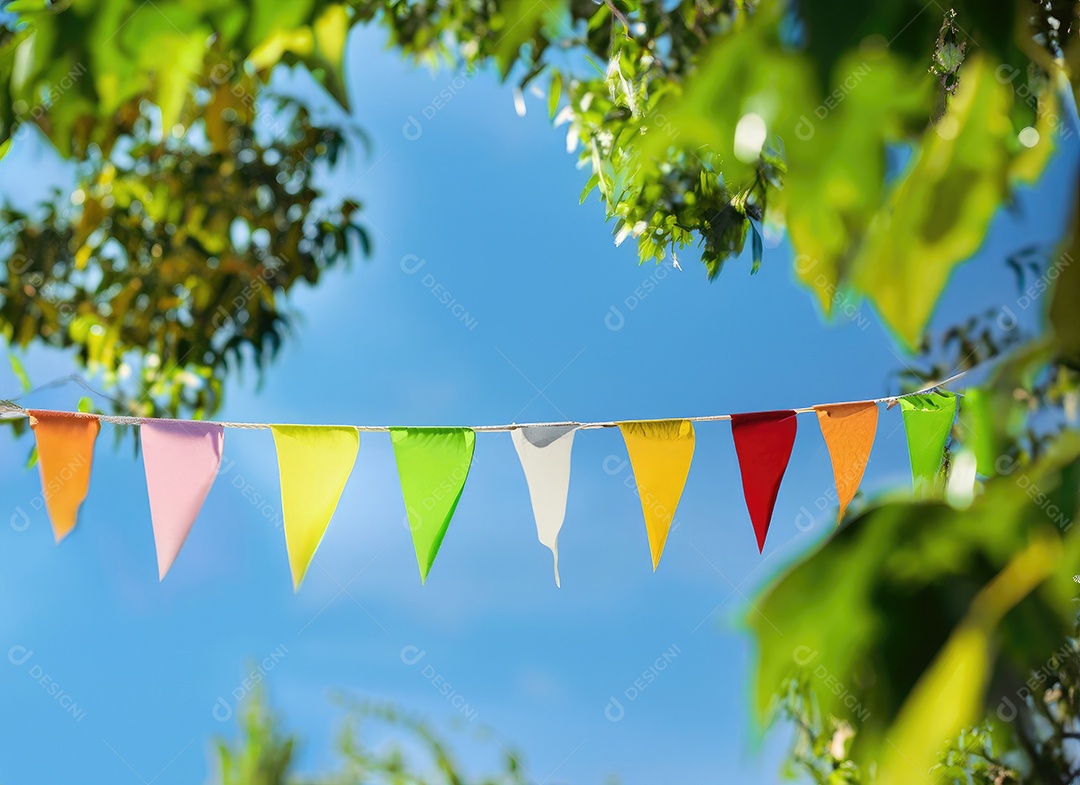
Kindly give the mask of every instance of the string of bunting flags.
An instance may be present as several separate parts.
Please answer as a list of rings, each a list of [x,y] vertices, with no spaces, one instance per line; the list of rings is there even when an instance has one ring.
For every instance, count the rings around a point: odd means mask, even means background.
[[[814,413],[830,455],[839,505],[838,524],[859,488],[876,434],[880,404],[901,406],[916,494],[926,495],[938,482],[944,451],[958,408],[958,395],[943,388],[961,374],[913,393],[878,399],[825,404],[799,409],[655,420],[581,423],[572,422],[463,427],[296,425],[159,419],[23,408],[10,401],[0,402],[0,416],[27,416],[35,438],[45,506],[58,544],[75,528],[80,506],[88,494],[94,446],[103,423],[138,426],[159,572],[162,580],[177,557],[211,489],[222,462],[225,429],[270,429],[277,455],[286,546],[294,587],[297,591],[335,511],[358,456],[361,432],[389,432],[422,582],[426,581],[460,498],[470,470],[477,432],[509,432],[526,478],[539,541],[552,551],[555,581],[559,586],[558,539],[566,514],[572,447],[577,431],[617,427],[623,436],[641,501],[653,569],[658,567],[695,451],[695,423],[730,420],[746,504],[759,551],[763,550],[773,511],[796,437],[798,413]]]

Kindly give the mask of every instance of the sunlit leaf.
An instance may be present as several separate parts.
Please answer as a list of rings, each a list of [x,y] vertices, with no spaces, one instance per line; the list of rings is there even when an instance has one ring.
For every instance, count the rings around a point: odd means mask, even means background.
[[[549,85],[548,104],[549,117],[554,118],[558,110],[562,89],[562,77],[559,72],[555,72]]]
[[[1056,538],[1045,536],[1035,540],[1010,560],[1006,568],[975,596],[967,613],[909,695],[887,737],[876,782],[880,785],[903,785],[924,778],[936,762],[942,740],[953,737],[978,720],[996,651],[997,628],[1004,616],[1056,569],[1060,569],[1061,547]]]
[[[1072,520],[1080,511],[1080,435],[1068,434],[1051,454],[1022,472],[1022,485],[1038,487],[1046,500],[1041,506],[1019,490],[1017,476],[1002,476],[988,482],[984,493],[962,512],[940,503],[891,502],[875,508],[852,520],[785,575],[753,607],[749,620],[758,641],[757,708],[764,717],[782,686],[801,672],[810,671],[818,688],[822,711],[856,724],[861,729],[854,742],[857,754],[876,760],[902,707],[972,608],[976,588],[992,581],[1035,537],[1058,540],[1072,559],[1080,555],[1080,535],[1074,527],[1063,530],[1045,509],[1051,505]],[[1060,572],[1040,584],[996,629],[1004,644],[1001,660],[1020,670],[1037,666],[1042,652],[1052,651],[1071,625],[1071,580]]]
[[[9,350],[8,356],[11,367],[20,385],[20,389],[24,393],[28,392],[31,388],[31,383],[21,359],[13,352]]]
[[[915,347],[954,268],[971,257],[982,246],[989,224],[1007,194],[1008,181],[1011,92],[994,75],[993,64],[977,54],[965,66],[965,75],[947,113],[927,132],[916,160],[891,195],[888,208],[877,215],[871,224],[866,241],[854,264],[852,279],[857,288],[869,297],[884,321],[910,347]]]
[[[885,205],[885,159],[887,147],[903,138],[903,128],[915,117],[924,119],[931,110],[930,78],[924,71],[911,74],[886,49],[867,47],[838,61],[833,89],[820,104],[802,114],[784,141],[789,164],[784,187],[778,197],[796,253],[794,273],[816,296],[823,311],[828,315],[845,283],[850,263],[871,221]]]

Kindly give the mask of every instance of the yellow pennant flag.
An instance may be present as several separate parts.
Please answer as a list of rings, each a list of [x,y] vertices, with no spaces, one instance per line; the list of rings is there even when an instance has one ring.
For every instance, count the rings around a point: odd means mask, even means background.
[[[100,429],[100,421],[93,415],[78,413],[30,410],[30,425],[35,435],[44,500],[52,525],[56,542],[60,542],[76,526],[78,509],[88,493],[94,445]]]
[[[837,525],[842,521],[846,508],[856,494],[864,473],[875,437],[878,418],[878,408],[875,402],[860,402],[818,406],[814,408],[831,458],[839,505]]]
[[[359,450],[359,432],[351,427],[291,425],[275,425],[271,427],[278,457],[284,524],[288,556],[295,590],[298,588],[320,543],[353,468]]]
[[[675,512],[685,485],[694,450],[695,438],[692,423],[686,420],[668,420],[619,423],[630,458],[643,509],[654,569],[658,566]]]

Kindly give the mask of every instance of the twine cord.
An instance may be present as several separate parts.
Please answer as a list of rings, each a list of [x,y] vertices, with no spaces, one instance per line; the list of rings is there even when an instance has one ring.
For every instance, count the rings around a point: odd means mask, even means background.
[[[890,406],[905,398],[933,393],[962,378],[972,369],[967,369],[948,378],[913,392],[873,399],[841,402],[793,409],[794,413],[810,413],[819,409],[861,403],[886,403]],[[562,422],[527,423],[515,423],[496,425],[462,426],[477,432],[508,432],[523,428],[542,427],[571,427],[582,430],[610,428],[619,426],[619,421],[605,421],[587,422],[566,421]],[[272,428],[272,424],[225,421],[206,421],[174,420],[166,418],[148,418],[120,415],[94,414],[100,421],[117,425],[139,425],[145,422],[211,422],[225,428],[247,430],[266,430]],[[0,400],[0,418],[28,417],[30,411],[11,400]],[[697,423],[731,420],[732,414],[719,414],[673,418]],[[388,432],[393,428],[407,426],[361,425],[348,424],[340,427],[351,427],[361,432]],[[80,377],[72,375],[39,387],[35,391],[59,385],[68,381],[75,381],[87,389],[96,392]],[[433,426],[447,428],[460,426]],[[651,420],[657,422],[664,420]]]

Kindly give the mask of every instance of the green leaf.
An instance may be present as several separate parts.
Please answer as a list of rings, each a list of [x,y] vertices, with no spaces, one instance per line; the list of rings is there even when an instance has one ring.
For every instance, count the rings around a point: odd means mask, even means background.
[[[344,4],[334,4],[327,7],[315,21],[313,26],[314,30],[316,47],[324,61],[335,69],[340,69],[343,61],[350,21],[348,10]]]
[[[312,13],[315,6],[314,0],[294,0],[294,2],[282,3],[277,0],[253,0],[249,24],[245,32],[245,39],[249,49],[254,50],[280,30],[295,30],[305,25]]]
[[[18,14],[32,12],[37,12],[46,10],[50,4],[47,0],[14,0],[6,5],[4,9],[7,13]]]
[[[939,50],[935,55],[935,59],[942,69],[947,71],[954,72],[959,68],[964,59],[964,52],[956,43],[948,43]]]
[[[554,71],[549,85],[548,104],[549,118],[554,118],[558,110],[558,107],[561,96],[562,84],[562,77],[560,71]]]
[[[1042,460],[1023,469],[1023,475],[1003,476],[987,481],[984,493],[962,512],[941,503],[889,502],[858,516],[786,573],[755,603],[750,622],[760,650],[756,686],[758,716],[765,716],[775,696],[790,679],[808,671],[818,692],[822,712],[859,726],[852,755],[879,761],[896,718],[964,620],[977,611],[976,588],[987,585],[1034,541],[1057,540],[1066,549],[1062,564],[1075,564],[1080,557],[1080,526],[1060,528],[1044,508],[1054,504],[1066,518],[1075,521],[1080,503],[1080,434],[1066,433]],[[1056,570],[993,628],[1003,647],[985,667],[990,670],[1006,664],[1022,672],[1040,667],[1046,652],[1055,650],[1072,626],[1074,586],[1069,570]],[[1036,505],[1023,489],[1038,487],[1046,502]]]
[[[1007,194],[1011,127],[1009,116],[1010,92],[1008,86],[995,78],[993,63],[978,54],[966,62],[958,91],[944,116],[926,133],[916,161],[893,193],[887,208],[876,217],[853,267],[853,283],[872,301],[881,318],[910,349],[918,346],[936,304],[954,268],[974,255],[983,243],[991,220]]]
[[[178,120],[187,100],[192,80],[202,71],[207,45],[212,30],[201,24],[196,11],[177,2],[163,3],[140,6],[119,30],[116,37],[125,50],[137,53],[137,57],[125,66],[132,68],[132,78],[120,94],[121,97],[134,96],[148,85],[152,99],[161,109],[161,123],[165,132],[169,133]]]
[[[763,255],[763,239],[755,221],[749,220],[752,231],[752,263],[751,274],[756,274],[761,266]]]
[[[996,462],[1003,453],[1002,443],[996,423],[1007,418],[1007,407],[998,405],[992,388],[970,387],[965,392],[960,406],[959,429],[959,441],[971,450],[975,457],[977,473],[989,477],[997,473]]]
[[[609,7],[605,3],[600,3],[598,8],[589,20],[587,27],[590,32],[597,29],[611,16]]]
[[[325,66],[325,80],[327,88],[337,101],[348,111],[349,103],[343,68],[344,55],[350,24],[350,17],[347,7],[343,4],[334,4],[327,7],[315,21],[313,25],[316,53],[319,59]]]
[[[505,79],[518,57],[522,46],[534,37],[541,24],[547,7],[546,3],[533,0],[508,0],[500,5],[502,25],[496,30],[496,41],[494,49],[494,56],[501,75]]]
[[[1011,559],[1007,567],[976,595],[965,618],[951,635],[940,653],[921,678],[903,707],[890,733],[877,779],[877,785],[902,785],[922,779],[936,763],[944,740],[950,739],[978,720],[995,653],[997,629],[1003,617],[1060,566],[1062,549],[1056,537],[1047,535],[1035,540]]]
[[[12,370],[20,384],[21,391],[26,394],[31,388],[31,382],[19,357],[13,352],[9,350],[8,354],[9,360]]]
[[[1049,320],[1053,328],[1055,345],[1073,369],[1080,368],[1080,309],[1077,305],[1080,301],[1080,210],[1080,187],[1076,187],[1073,196],[1073,213],[1071,225],[1071,239],[1059,249],[1059,255],[1052,263],[1060,272],[1049,309]]]
[[[580,195],[579,204],[583,204],[591,192],[598,184],[600,180],[600,176],[599,173],[594,173],[587,182]]]
[[[910,74],[909,66],[888,51],[869,49],[845,56],[837,65],[831,92],[815,107],[806,109],[784,138],[788,168],[781,197],[786,208],[786,222],[796,253],[794,269],[796,277],[812,291],[827,316],[849,276],[850,263],[873,220],[886,203],[886,147],[896,139],[897,129],[911,123],[923,123],[932,110],[931,93],[932,79],[925,73]]]

